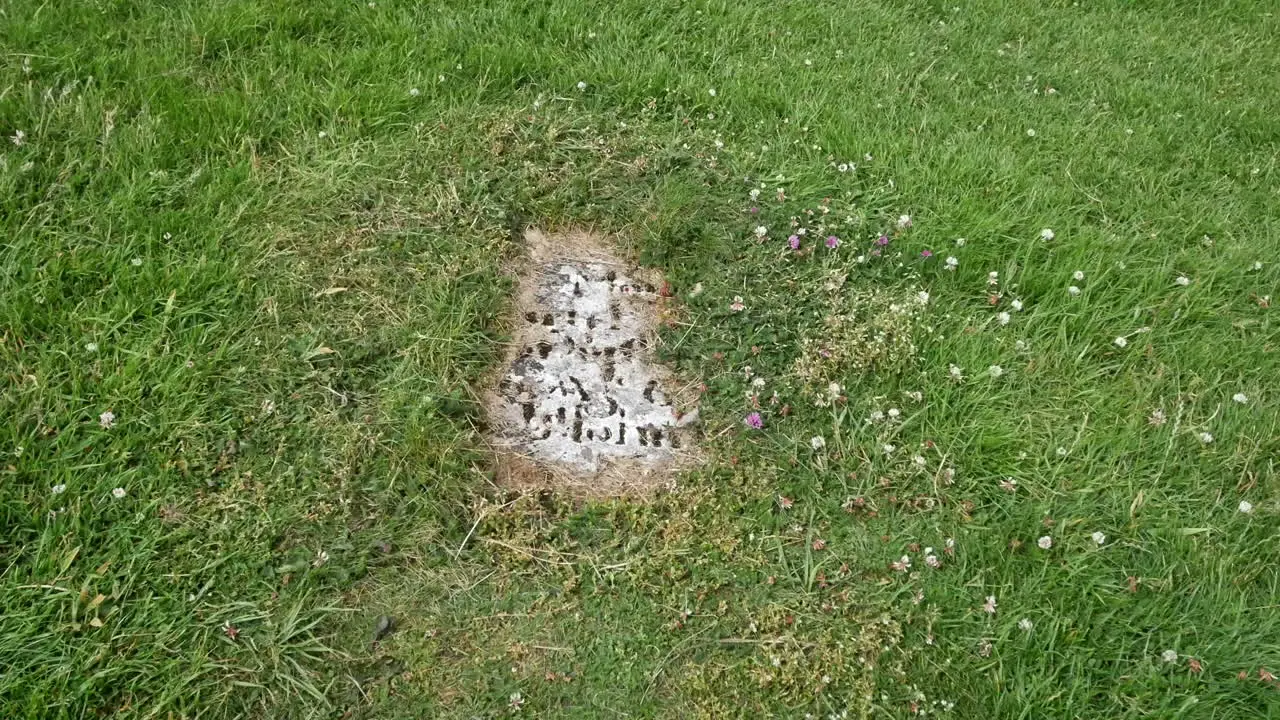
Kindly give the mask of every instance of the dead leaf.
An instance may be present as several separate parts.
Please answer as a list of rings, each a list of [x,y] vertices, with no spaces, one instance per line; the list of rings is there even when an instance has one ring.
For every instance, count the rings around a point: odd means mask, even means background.
[[[80,553],[81,548],[77,545],[63,560],[60,573],[65,573]]]
[[[104,625],[103,621],[99,617],[94,617],[89,621],[89,625],[95,628],[99,628]]]
[[[1145,503],[1145,492],[1140,489],[1131,504],[1130,511],[1131,518],[1136,516],[1137,513]]]
[[[317,292],[314,297],[316,298],[333,295],[338,293],[345,292],[349,288],[334,286]]]

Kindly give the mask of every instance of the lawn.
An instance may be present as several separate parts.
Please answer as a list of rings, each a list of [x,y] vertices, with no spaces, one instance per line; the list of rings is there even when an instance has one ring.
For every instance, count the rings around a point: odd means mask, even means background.
[[[722,718],[1264,718],[1280,710],[1280,343],[1280,16],[1263,0],[967,2],[636,0],[61,2],[0,1],[0,717],[9,718]],[[650,498],[514,492],[495,483],[478,398],[501,355],[522,229],[592,227],[618,237],[622,252],[665,273],[677,312],[659,340],[659,356],[701,391],[702,465]]]

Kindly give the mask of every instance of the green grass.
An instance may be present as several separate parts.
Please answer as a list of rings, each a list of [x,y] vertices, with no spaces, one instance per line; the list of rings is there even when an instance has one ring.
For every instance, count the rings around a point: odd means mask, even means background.
[[[1280,19],[1266,2],[770,2],[314,2],[0,3],[0,716],[15,717],[813,717],[1256,718],[1280,714],[1280,690],[1258,672],[1280,672],[1279,334],[1273,308],[1280,299]],[[634,256],[667,272],[682,311],[661,351],[683,376],[702,382],[706,463],[648,503],[509,494],[490,481],[475,388],[498,360],[519,228],[529,224],[614,230]],[[791,217],[825,217],[841,248],[792,254],[784,245]],[[744,428],[755,378],[764,429]],[[375,617],[394,615],[397,631],[371,645]]]

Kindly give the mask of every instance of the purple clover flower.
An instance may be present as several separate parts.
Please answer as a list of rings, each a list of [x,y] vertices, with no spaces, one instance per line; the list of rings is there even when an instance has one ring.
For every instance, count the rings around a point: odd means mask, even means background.
[[[840,244],[840,239],[834,235],[826,237],[825,244],[827,248],[833,249],[837,248]]]
[[[759,412],[752,412],[745,417],[744,422],[747,426],[753,429],[761,429],[763,426],[763,420]]]
[[[888,245],[890,241],[887,235],[881,235],[876,241],[876,245],[884,246]]]
[[[798,250],[800,246],[800,239],[798,235],[792,234],[788,239],[788,244],[791,250]]]

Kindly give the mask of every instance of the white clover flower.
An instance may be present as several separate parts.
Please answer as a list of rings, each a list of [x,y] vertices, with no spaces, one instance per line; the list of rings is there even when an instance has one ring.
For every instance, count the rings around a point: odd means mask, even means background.
[[[584,81],[579,81],[576,86],[578,91],[584,91],[587,87],[587,83]]]
[[[108,429],[112,427],[115,421],[116,417],[113,412],[108,410],[100,414],[99,421],[101,427]]]
[[[920,291],[917,295],[917,299],[920,304],[927,304],[930,299],[930,294],[926,291]]]
[[[993,378],[997,378],[1001,377],[1005,373],[1002,367],[998,365],[991,365],[988,369],[989,374]]]
[[[90,342],[85,345],[86,351],[91,352],[97,352],[99,348],[98,344],[95,342]]]
[[[823,449],[826,445],[825,439],[821,436],[813,436],[810,440],[810,444],[813,450],[819,450]]]
[[[717,91],[715,88],[711,88],[707,91],[711,97],[716,97],[717,95]]]
[[[1011,302],[1011,307],[1016,311],[1022,311],[1024,307],[1024,303],[1018,299],[1013,299]]]
[[[1048,550],[1052,548],[1053,542],[1051,536],[1046,535],[1039,538],[1037,542],[1038,547],[1044,550]]]
[[[1128,340],[1123,336],[1119,336],[1114,339],[1113,343],[1120,348],[1124,348],[1128,345]]]
[[[952,379],[957,380],[963,380],[963,372],[962,368],[954,364],[950,364],[949,369],[949,373]]]
[[[999,280],[999,275],[998,271],[992,271],[988,273],[988,285],[994,285],[998,284]]]
[[[1008,325],[1011,320],[1011,315],[1007,312],[1001,312],[997,314],[997,319],[998,323],[1002,326]]]
[[[956,239],[954,243],[956,247],[964,247],[967,242],[965,238],[961,237]]]
[[[112,490],[112,496],[116,499],[123,499],[126,495],[126,490],[122,487],[117,487]]]
[[[1033,128],[1028,128],[1026,131],[1027,136],[1030,137],[1034,137],[1036,136],[1036,132]]]
[[[1055,239],[1055,232],[1050,228],[1045,228],[1040,231],[1040,236],[1043,240],[1047,241]]]
[[[1167,663],[1175,663],[1178,659],[1178,653],[1172,649],[1168,649],[1162,652],[1161,657],[1162,660]]]
[[[1106,541],[1106,536],[1103,532],[1099,531],[1094,531],[1091,536],[1094,542],[1099,545],[1103,545]]]
[[[1239,404],[1248,404],[1248,397],[1243,393],[1235,393],[1232,397],[1233,401]]]
[[[910,215],[904,214],[898,218],[897,227],[900,229],[910,228],[912,225],[912,220]]]
[[[1068,287],[1067,291],[1070,296],[1075,297],[1080,295],[1081,291],[1079,287],[1073,285]]]
[[[1183,287],[1189,286],[1190,282],[1190,278],[1186,276],[1178,276],[1175,280],[1176,284]]]
[[[1200,432],[1197,436],[1200,441],[1205,444],[1209,444],[1213,442],[1214,438],[1212,434],[1208,432]]]
[[[882,449],[885,455],[891,455],[896,450],[896,446],[889,444],[885,444]]]
[[[901,413],[898,408],[890,408],[888,411],[888,416],[893,419],[897,419]]]
[[[1034,625],[1032,621],[1028,618],[1024,618],[1019,621],[1017,625],[1019,629],[1025,632],[1029,632],[1033,629]]]
[[[948,256],[945,261],[945,269],[949,271],[954,271],[958,266],[958,259],[953,256]]]
[[[761,225],[756,227],[754,231],[755,235],[759,238],[763,238],[767,235],[768,231],[766,226]]]
[[[1077,281],[1083,281],[1085,277],[1085,273],[1080,270],[1075,270],[1072,275],[1073,279]]]
[[[61,484],[56,484],[51,487],[51,493],[55,495],[62,494],[67,488],[66,484],[59,483]]]
[[[417,97],[421,94],[419,88],[414,87],[409,90],[409,95],[413,97]]]
[[[1241,500],[1238,506],[1238,510],[1242,513],[1249,514],[1254,510],[1253,504],[1246,500]]]

